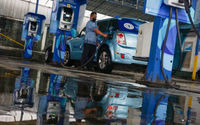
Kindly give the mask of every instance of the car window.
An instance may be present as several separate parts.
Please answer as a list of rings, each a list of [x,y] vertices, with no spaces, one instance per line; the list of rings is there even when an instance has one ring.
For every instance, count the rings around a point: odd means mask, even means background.
[[[116,19],[112,20],[111,20],[109,24],[109,28],[108,26],[109,31],[115,31],[119,30],[119,27],[118,20]]]
[[[85,28],[80,32],[79,37],[87,35],[86,34],[86,28]]]
[[[100,31],[102,32],[106,32],[107,30],[108,25],[108,21],[101,21],[103,22],[98,22],[97,24],[99,28]]]

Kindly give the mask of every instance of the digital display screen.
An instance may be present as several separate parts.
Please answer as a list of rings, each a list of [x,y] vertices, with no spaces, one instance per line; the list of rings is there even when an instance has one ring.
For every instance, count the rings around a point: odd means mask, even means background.
[[[32,31],[36,31],[37,29],[37,22],[31,22],[31,25],[30,30]]]
[[[64,8],[63,21],[67,22],[71,22],[72,21],[73,11],[71,8]]]

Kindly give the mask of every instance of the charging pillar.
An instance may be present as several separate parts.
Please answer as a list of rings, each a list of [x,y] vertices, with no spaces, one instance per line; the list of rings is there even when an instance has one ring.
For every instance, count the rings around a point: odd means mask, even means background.
[[[76,37],[76,33],[77,27],[81,24],[83,20],[83,16],[86,8],[87,0],[53,0],[52,10],[51,17],[49,32],[55,35],[56,37],[56,39],[52,49],[53,51],[53,57],[52,61],[55,63],[60,63],[64,62],[64,58],[66,46],[66,42],[69,37]]]
[[[188,15],[185,10],[184,2],[183,1],[173,0],[146,0],[145,3],[144,12],[151,15],[155,16],[153,31],[151,43],[151,47],[150,51],[149,62],[147,69],[147,74],[146,72],[145,80],[151,82],[165,82],[166,79],[169,82],[171,81],[172,68],[174,57],[174,53],[176,40],[177,36],[176,21],[176,13],[175,13],[177,10],[177,21],[185,23],[190,23],[190,21],[188,17]],[[171,21],[169,31],[169,35],[168,33],[166,45],[164,49],[163,62],[163,68],[161,65],[161,59],[163,43],[165,38],[165,35],[167,30],[167,26],[169,18],[170,9],[172,9]],[[196,12],[197,6],[197,0],[193,0],[191,4],[189,1],[190,7],[191,17],[194,21],[197,15],[199,15],[197,10]],[[167,77],[164,79],[163,73]]]
[[[150,53],[149,62],[147,69],[147,72],[145,78],[147,81],[154,82],[163,82],[165,81],[161,71],[161,56],[163,44],[165,37],[166,32],[169,18],[164,18],[166,19],[157,16],[154,20],[154,24],[152,37]],[[163,62],[163,66],[164,72],[169,82],[171,80],[172,68],[173,64],[174,52],[175,49],[177,32],[175,20],[173,19],[172,18],[171,22],[168,36],[166,46],[164,52]]]
[[[33,47],[34,42],[39,42],[41,39],[41,37],[45,23],[46,17],[43,15],[32,13],[31,12],[27,13],[24,17],[24,20],[22,32],[22,41],[25,41],[24,55],[25,58],[30,58],[32,57],[32,53]]]

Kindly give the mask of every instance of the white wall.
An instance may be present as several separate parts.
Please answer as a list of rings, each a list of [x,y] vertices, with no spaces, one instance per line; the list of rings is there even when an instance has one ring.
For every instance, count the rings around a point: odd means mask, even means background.
[[[24,19],[24,15],[29,12],[35,12],[36,0],[0,0],[0,16],[4,16],[10,18],[23,21],[22,20]],[[39,0],[39,4],[40,4],[38,9],[38,13],[41,14],[45,15],[47,19],[46,20],[46,24],[50,24],[51,10],[52,5],[52,1],[50,0]],[[91,11],[86,10],[82,25],[80,27],[78,30],[81,30],[85,25],[89,19],[89,18]],[[101,19],[110,18],[110,17],[105,15],[99,14],[98,13],[97,19]]]

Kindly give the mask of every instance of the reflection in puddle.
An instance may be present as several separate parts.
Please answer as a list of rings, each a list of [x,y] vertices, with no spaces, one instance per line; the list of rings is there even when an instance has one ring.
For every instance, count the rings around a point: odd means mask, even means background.
[[[76,78],[52,74],[44,73],[39,70],[34,70],[24,67],[16,71],[11,71],[3,69],[0,69],[0,77],[1,81],[0,92],[0,124],[6,124],[10,123],[13,124],[17,123],[35,125],[48,125],[52,124],[57,125],[121,125],[172,125],[199,125],[200,123],[199,95],[189,94],[181,92],[173,92],[173,94],[165,89],[159,90],[138,85],[138,84],[115,82],[105,83],[107,82],[81,77]]]
[[[29,115],[31,116],[27,116],[30,114],[25,114],[24,109],[28,107],[28,108],[32,108],[34,104],[34,99],[33,95],[34,87],[34,80],[33,80],[29,78],[30,68],[22,68],[21,75],[16,78],[15,83],[15,88],[13,94],[13,99],[14,97],[13,102],[14,106],[20,110],[21,110],[21,112],[20,121],[25,120],[32,120],[29,118],[34,117],[36,117],[36,114],[31,114]],[[19,119],[15,120],[18,121],[19,121]]]

